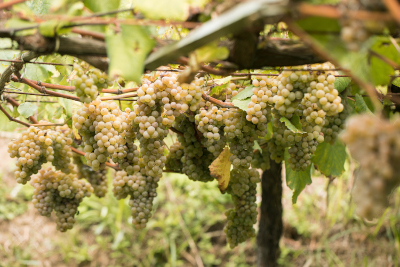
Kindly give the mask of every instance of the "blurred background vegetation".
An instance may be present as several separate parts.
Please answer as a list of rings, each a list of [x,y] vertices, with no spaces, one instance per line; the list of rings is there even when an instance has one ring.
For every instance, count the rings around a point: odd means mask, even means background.
[[[0,168],[1,172],[0,203],[0,266],[196,266],[200,260],[205,266],[254,266],[256,262],[256,245],[255,238],[232,249],[228,248],[223,230],[226,218],[224,212],[233,205],[229,196],[220,194],[216,182],[208,183],[192,182],[183,175],[168,173],[161,180],[156,200],[154,215],[145,231],[137,231],[130,223],[130,211],[126,200],[116,200],[110,191],[105,198],[99,199],[93,196],[84,200],[79,209],[78,221],[72,230],[62,233],[56,231],[54,217],[49,218],[38,215],[30,201],[32,193],[32,186],[16,184],[11,172],[14,168],[13,159],[9,158],[6,149],[9,138],[4,137],[0,139]],[[368,222],[360,220],[353,213],[354,208],[351,201],[351,190],[354,182],[353,171],[357,166],[349,161],[346,165],[346,172],[334,181],[322,176],[317,171],[313,172],[313,183],[302,192],[296,205],[291,204],[291,192],[284,184],[284,235],[281,241],[282,254],[279,261],[282,266],[398,266],[400,257],[399,211],[400,191],[394,192],[391,206],[379,220]],[[111,169],[108,174],[110,180],[113,174]],[[259,193],[258,204],[262,201]]]

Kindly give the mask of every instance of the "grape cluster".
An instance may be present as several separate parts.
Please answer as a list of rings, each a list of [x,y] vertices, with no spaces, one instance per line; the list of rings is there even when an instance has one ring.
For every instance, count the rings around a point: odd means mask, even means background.
[[[231,177],[227,192],[232,195],[232,197],[235,207],[226,212],[227,220],[227,224],[224,231],[227,235],[227,240],[231,248],[232,248],[243,242],[249,238],[255,237],[255,230],[253,227],[257,220],[256,191],[257,184],[260,180],[259,174],[255,169],[235,168],[231,172]]]
[[[197,128],[202,134],[202,143],[207,149],[211,153],[216,157],[221,153],[225,146],[225,138],[223,128],[223,121],[224,117],[227,118],[229,112],[223,112],[227,109],[220,109],[216,106],[209,105],[207,111],[205,108],[201,108],[199,113],[195,116]]]
[[[107,193],[108,185],[107,178],[106,173],[107,175],[107,169],[95,171],[90,167],[83,163],[83,162],[80,156],[74,156],[73,159],[75,164],[76,164],[78,171],[78,178],[81,179],[86,179],[92,186],[94,190],[93,192],[96,196],[100,198],[105,196]]]
[[[400,183],[400,166],[398,163],[400,160],[400,119],[396,118],[391,122],[369,114],[364,114],[351,117],[346,124],[346,129],[341,135],[341,139],[348,147],[353,158],[359,162],[360,168],[356,175],[355,185],[352,193],[354,201],[356,205],[356,212],[361,216],[371,219],[381,216],[381,215],[389,204],[388,198],[393,189],[397,187]]]
[[[72,174],[67,175],[59,171],[55,172],[50,168],[46,169],[41,169],[37,175],[32,178],[31,184],[34,188],[33,197],[32,201],[34,205],[38,210],[40,215],[49,217],[53,209],[56,213],[57,219],[56,221],[58,231],[64,232],[72,228],[75,222],[74,218],[80,203],[84,197],[89,197],[93,191],[93,189],[89,183],[78,179]]]
[[[74,172],[74,166],[71,162],[73,151],[69,148],[73,141],[71,137],[72,130],[66,125],[64,126],[57,126],[54,131],[47,130],[49,136],[51,136],[52,140],[52,146],[54,153],[54,158],[52,162],[53,166],[58,170],[62,171],[64,173],[68,174]]]
[[[103,88],[106,88],[113,85],[112,81],[108,80],[107,74],[103,72],[96,68],[90,68],[88,64],[82,61],[81,64],[75,63],[74,66],[74,70],[76,73],[76,77],[73,81],[73,83],[76,88],[76,95],[80,98],[80,102],[89,103],[96,99],[99,94]]]
[[[110,156],[114,158],[122,158],[126,157],[126,151],[121,152],[117,150],[124,139],[124,136],[128,127],[127,121],[129,116],[127,112],[122,112],[116,103],[112,101],[103,102],[98,98],[89,104],[86,104],[74,114],[72,118],[75,126],[83,139],[85,156],[88,165],[94,170],[105,169],[105,164]]]
[[[32,126],[25,131],[19,139],[11,141],[8,146],[8,150],[11,158],[17,157],[15,176],[18,183],[26,184],[30,179],[32,174],[36,174],[40,170],[42,165],[47,162],[51,162],[58,169],[65,173],[69,173],[73,172],[74,167],[71,161],[72,152],[69,146],[72,142],[72,139],[68,136],[70,132],[63,127],[57,127],[55,131],[47,128],[42,129]]]
[[[260,169],[264,171],[269,169],[270,167],[270,156],[268,147],[267,146],[263,148],[262,147],[262,151],[258,150],[254,153],[252,162],[251,163],[251,167],[256,169]]]
[[[183,167],[181,159],[183,157],[184,153],[184,147],[180,142],[176,142],[170,146],[169,152],[167,156],[167,160],[165,166],[167,170],[175,171],[179,172],[181,171]]]
[[[336,72],[329,70],[334,67],[328,63],[321,65],[308,66],[285,70],[278,76],[271,78],[265,76],[254,79],[252,83],[253,87],[253,94],[248,106],[246,119],[257,125],[260,132],[259,137],[264,137],[266,123],[271,121],[273,128],[273,137],[268,143],[271,159],[279,162],[283,160],[285,147],[289,148],[290,160],[290,167],[297,171],[305,170],[311,163],[310,158],[317,145],[325,140],[324,136],[326,132],[328,141],[333,141],[337,135],[333,132],[338,132],[341,127],[346,116],[341,114],[345,109],[338,91],[334,85]],[[297,131],[287,128],[286,120],[298,127]]]
[[[182,165],[182,173],[186,174],[188,178],[194,181],[198,181],[207,182],[215,180],[211,175],[208,167],[216,157],[210,152],[205,148],[204,148],[199,140],[200,138],[197,134],[193,117],[187,117],[183,114],[177,117],[174,125],[176,129],[183,133],[183,135],[178,135],[178,141],[182,144],[184,153],[181,159]]]

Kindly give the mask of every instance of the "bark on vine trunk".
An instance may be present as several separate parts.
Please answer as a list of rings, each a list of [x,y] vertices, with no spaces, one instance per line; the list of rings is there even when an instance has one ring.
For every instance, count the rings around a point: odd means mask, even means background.
[[[260,211],[260,215],[259,230],[257,238],[258,252],[258,267],[273,267],[278,266],[277,260],[279,259],[280,253],[279,242],[282,235],[283,228],[282,217],[283,212],[282,201],[282,179],[281,174],[282,168],[282,164],[280,163],[271,162],[271,168],[263,172],[262,179],[262,199]]]

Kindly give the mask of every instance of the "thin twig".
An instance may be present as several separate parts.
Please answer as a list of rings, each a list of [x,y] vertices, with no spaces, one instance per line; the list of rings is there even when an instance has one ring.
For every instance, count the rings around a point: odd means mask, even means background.
[[[296,9],[300,15],[307,16],[315,16],[331,18],[340,18],[342,15],[339,8],[333,6],[323,5],[315,5],[304,3],[300,3]],[[374,12],[363,10],[358,10],[356,11],[348,11],[346,14],[347,17],[354,19],[360,20],[379,21],[391,21],[394,19],[385,12]]]
[[[4,59],[0,59],[0,61],[5,62],[11,62],[18,63],[31,64],[46,65],[63,66],[73,66],[73,64],[65,64],[59,63],[43,62],[34,62],[28,61],[30,62],[25,62],[20,60],[16,60],[12,59],[14,60]]]
[[[222,101],[214,98],[205,94],[206,93],[202,93],[202,98],[205,100],[215,104],[223,108],[235,108],[234,104],[233,103],[225,102]]]
[[[10,7],[16,4],[25,2],[28,0],[12,0],[4,3],[0,3],[0,10]]]
[[[15,91],[6,91],[5,89],[4,93],[14,94],[27,95],[43,96],[50,96],[52,95],[42,94],[34,93],[30,93]]]
[[[23,122],[17,119],[16,119],[13,117],[0,105],[0,109],[7,117],[10,121],[16,122],[25,126],[29,127],[30,125],[29,123]]]
[[[378,58],[384,62],[392,67],[393,69],[398,70],[400,67],[397,63],[390,59],[372,50],[369,50],[369,53],[374,56]]]
[[[95,39],[103,41],[105,40],[105,35],[101,33],[96,32],[82,29],[78,28],[73,28],[71,31],[75,33],[79,34],[83,36],[89,36]]]
[[[173,127],[168,128],[173,132],[177,133],[179,135],[183,136],[183,133],[178,130],[175,128]]]

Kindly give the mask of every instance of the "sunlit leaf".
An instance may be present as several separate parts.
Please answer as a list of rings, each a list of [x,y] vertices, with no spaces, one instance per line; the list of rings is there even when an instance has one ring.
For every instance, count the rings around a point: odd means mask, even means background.
[[[348,77],[337,77],[335,80],[334,84],[334,88],[337,89],[339,93],[343,91],[347,88],[351,81],[352,80]]]
[[[117,34],[108,34],[106,37],[107,53],[110,60],[109,69],[109,75],[113,78],[120,76],[128,80],[132,80],[137,82],[141,82],[141,76],[144,70],[144,61],[147,55],[152,49],[155,43],[149,36],[145,28],[140,26],[122,25],[121,28],[121,32]]]
[[[210,95],[218,95],[225,89],[229,86],[231,80],[231,76],[228,76],[221,79],[216,80],[215,83],[216,84],[212,89],[210,93]]]
[[[225,147],[225,148],[221,153],[212,163],[209,167],[211,176],[215,177],[218,181],[218,186],[221,192],[224,193],[229,184],[230,178],[230,173],[231,163],[229,159],[231,155],[230,151],[228,147]]]
[[[38,109],[37,105],[31,102],[27,102],[20,104],[18,108],[18,112],[21,113],[19,114],[25,118],[29,118],[27,117],[34,115],[35,113]]]
[[[207,62],[211,62],[217,60],[223,60],[229,56],[229,49],[223,46],[218,46],[218,42],[213,42],[211,43],[206,45],[200,48],[196,49],[193,53],[194,53],[198,63]]]
[[[231,100],[243,100],[248,98],[252,96],[253,94],[252,89],[253,91],[254,86],[252,85],[250,85],[246,87],[240,92],[235,96],[231,98],[233,99]]]
[[[239,108],[244,111],[246,111],[248,109],[248,105],[251,101],[251,100],[249,97],[248,99],[242,100],[234,100],[231,102],[235,105],[234,106]]]
[[[141,0],[133,0],[133,4],[136,10],[140,11],[146,17],[150,19],[168,19],[181,21],[186,20],[189,15],[189,6],[186,0],[147,0],[145,1]]]

